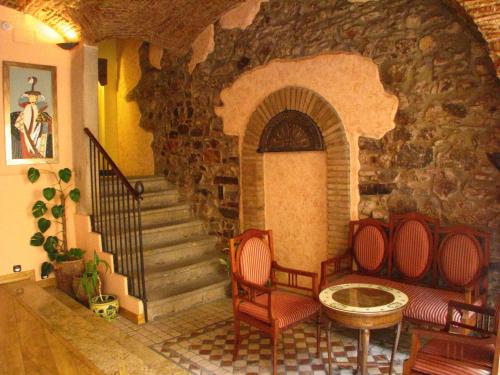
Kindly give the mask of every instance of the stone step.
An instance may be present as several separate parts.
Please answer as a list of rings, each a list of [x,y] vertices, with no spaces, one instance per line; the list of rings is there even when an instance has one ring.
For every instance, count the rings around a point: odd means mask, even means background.
[[[165,315],[189,309],[189,308],[214,301],[220,299],[225,298],[226,288],[229,281],[225,275],[215,275],[198,281],[189,285],[182,289],[174,290],[178,293],[162,296],[157,296],[156,299],[150,300],[147,303],[149,319],[153,320]]]
[[[193,219],[195,220],[190,220],[174,222],[164,226],[147,228],[148,229],[143,229],[143,248],[152,248],[162,246],[165,244],[187,239],[194,235],[205,234],[205,226],[203,220]]]
[[[156,227],[168,224],[177,221],[188,220],[192,215],[189,204],[185,203],[176,203],[168,206],[156,208],[150,208],[141,210],[141,223],[143,228],[146,229],[150,227]],[[118,218],[118,214],[103,215],[103,225],[118,225],[118,220],[122,220],[119,224],[126,228],[134,228],[133,215],[129,219],[127,215]]]
[[[187,240],[182,240],[154,248],[145,248],[143,257],[146,269],[171,268],[176,268],[193,263],[198,259],[203,258],[211,254],[221,255],[222,254],[217,246],[217,240],[216,236],[201,235],[189,237]]]
[[[143,228],[142,233],[142,237],[143,249],[150,248],[158,248],[178,241],[187,240],[189,237],[203,234],[206,232],[204,222],[196,219],[190,219],[186,220],[172,222],[166,225]],[[109,237],[109,241],[119,250],[120,248],[120,239],[124,242],[126,237],[128,239],[128,233],[124,232],[120,238],[120,236],[116,237],[116,243],[114,234]],[[133,238],[133,233],[131,233],[131,238]]]
[[[175,186],[167,181],[163,176],[139,176],[135,177],[127,177],[127,179],[133,188],[135,188],[135,184],[140,181],[144,187],[144,193],[150,193],[165,190],[171,189],[175,189]],[[117,177],[105,176],[102,180],[101,184],[103,184],[103,193],[109,195],[113,195],[113,187],[115,191],[115,195],[119,188],[121,192],[121,183]],[[122,190],[126,191],[126,187]]]
[[[143,177],[137,176],[139,177],[127,177],[132,186],[135,187],[136,182],[142,182],[144,189],[144,193],[162,191],[162,190],[175,189],[175,187],[172,183],[168,182],[164,176],[151,176]]]
[[[217,254],[210,254],[202,258],[198,259],[194,263],[175,268],[153,267],[149,268],[145,268],[145,272],[147,296],[148,300],[154,300],[181,293],[191,290],[192,285],[197,285],[208,278],[211,279],[218,276],[225,276],[223,268],[220,264]]]
[[[142,196],[141,205],[141,209],[147,209],[160,208],[176,204],[180,202],[180,195],[176,189],[165,190],[156,192],[144,193]],[[111,214],[123,212],[127,212],[133,209],[134,205],[133,200],[134,200],[131,196],[128,205],[126,200],[122,200],[121,197],[110,195],[103,195],[101,200],[99,203],[102,208],[103,213],[107,214]],[[112,198],[116,197],[116,199]]]

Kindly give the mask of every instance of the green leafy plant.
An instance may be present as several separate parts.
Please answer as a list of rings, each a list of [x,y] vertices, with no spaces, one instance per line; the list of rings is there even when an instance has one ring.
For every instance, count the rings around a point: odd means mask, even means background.
[[[81,280],[81,284],[88,298],[90,304],[93,297],[97,296],[95,303],[96,302],[103,302],[105,301],[103,297],[101,288],[102,284],[98,270],[99,265],[102,264],[105,270],[104,272],[108,272],[110,268],[109,264],[105,261],[100,259],[95,251],[94,252],[93,258],[85,263],[85,270],[82,276]]]
[[[225,248],[222,250],[223,254],[219,259],[219,263],[224,267],[224,269],[228,276],[230,275],[231,269],[231,265],[229,257],[229,248]]]
[[[71,260],[77,260],[83,258],[83,251],[78,248],[68,248],[67,239],[66,203],[70,200],[76,203],[80,198],[80,190],[70,183],[72,175],[71,169],[67,168],[60,169],[57,173],[49,170],[41,170],[31,167],[27,172],[27,177],[30,182],[34,183],[39,179],[42,172],[53,176],[55,183],[50,186],[43,188],[42,192],[43,200],[37,200],[32,207],[32,215],[37,221],[38,231],[31,236],[30,245],[37,247],[42,246],[47,253],[50,262],[44,262],[41,269],[42,273],[42,277],[46,277],[53,270],[53,266],[51,262],[59,262]],[[58,228],[54,235],[46,235],[47,231],[53,226]]]

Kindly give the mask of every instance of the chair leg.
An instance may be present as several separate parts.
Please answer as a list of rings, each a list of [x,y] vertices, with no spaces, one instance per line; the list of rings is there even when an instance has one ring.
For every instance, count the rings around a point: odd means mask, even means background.
[[[322,310],[320,309],[318,313],[317,320],[317,349],[317,358],[321,358],[320,346],[321,340],[321,316]]]
[[[241,339],[240,332],[240,321],[237,319],[235,319],[234,322],[234,326],[235,338],[233,356],[233,361],[235,361],[237,357],[239,349]]]
[[[273,345],[272,352],[272,361],[273,371],[273,375],[277,375],[277,352],[278,340],[277,335],[273,335],[272,340],[272,347]]]

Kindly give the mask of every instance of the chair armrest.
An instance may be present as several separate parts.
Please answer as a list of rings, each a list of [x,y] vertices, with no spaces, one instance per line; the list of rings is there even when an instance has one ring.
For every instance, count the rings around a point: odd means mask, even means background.
[[[240,276],[236,274],[233,274],[234,279],[237,283],[239,285],[248,290],[247,293],[248,297],[246,296],[239,296],[238,299],[251,304],[267,310],[269,322],[273,321],[272,310],[272,293],[276,288],[265,287],[245,280]],[[260,303],[256,302],[255,299],[257,295],[262,295],[267,293],[267,305]]]
[[[273,261],[272,266],[273,272],[277,271],[287,273],[288,275],[288,283],[279,282],[273,279],[275,285],[279,285],[296,289],[309,291],[312,292],[313,296],[317,298],[318,292],[317,280],[318,276],[317,273],[311,272],[295,269],[284,267],[280,265],[275,261]],[[303,287],[298,285],[298,276],[311,278],[312,285],[311,288]]]
[[[484,315],[486,316],[495,317],[495,310],[491,308],[478,306],[476,305],[458,302],[459,301],[448,301],[448,311],[446,324],[444,330],[449,332],[451,326],[459,327],[478,332],[488,334],[493,333],[483,327],[479,327],[475,325],[464,323],[464,319],[465,312]],[[454,311],[458,311],[461,317],[461,321],[454,321]],[[470,316],[465,321],[471,321]]]
[[[320,290],[326,287],[328,283],[328,277],[337,273],[348,271],[352,271],[352,258],[351,253],[347,252],[343,255],[331,258],[326,260],[321,263],[321,275]],[[333,267],[332,272],[327,271]],[[347,265],[343,264],[347,262]]]

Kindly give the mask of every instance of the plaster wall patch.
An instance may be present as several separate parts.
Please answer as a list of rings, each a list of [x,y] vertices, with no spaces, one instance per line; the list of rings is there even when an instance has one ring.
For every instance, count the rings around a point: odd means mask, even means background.
[[[201,32],[195,40],[192,45],[192,57],[189,63],[188,68],[189,72],[192,73],[197,65],[205,61],[210,53],[213,52],[215,44],[214,41],[214,25],[210,24],[202,33]]]
[[[268,0],[248,0],[243,3],[235,8],[227,12],[220,18],[219,23],[223,29],[230,29],[239,28],[243,30],[247,28],[253,21],[260,9],[261,3],[270,1]]]

